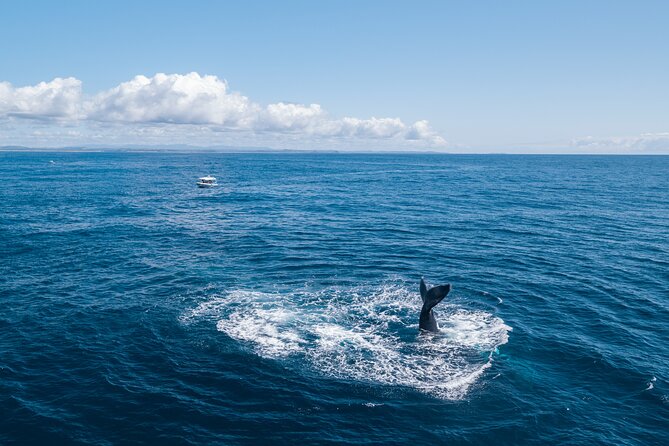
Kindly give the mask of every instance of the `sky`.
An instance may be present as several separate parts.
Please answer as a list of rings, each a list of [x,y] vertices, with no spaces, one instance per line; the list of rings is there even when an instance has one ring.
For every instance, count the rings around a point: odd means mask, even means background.
[[[669,153],[669,2],[665,1],[365,1],[114,1],[7,1],[0,2],[0,145],[47,147],[82,145],[140,145],[185,144],[204,146],[247,146],[292,149],[383,150],[433,150],[455,152],[594,153]]]

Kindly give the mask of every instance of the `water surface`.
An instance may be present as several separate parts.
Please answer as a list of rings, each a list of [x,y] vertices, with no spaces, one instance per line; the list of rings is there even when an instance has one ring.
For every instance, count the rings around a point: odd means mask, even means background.
[[[4,444],[117,444],[121,443],[312,444],[667,444],[669,435],[669,157],[272,154],[0,153],[0,369],[0,441]],[[433,284],[451,282],[454,290],[436,310],[443,331],[435,336],[418,336],[419,280],[422,274]],[[196,177],[211,173],[220,179],[218,189],[196,189]]]

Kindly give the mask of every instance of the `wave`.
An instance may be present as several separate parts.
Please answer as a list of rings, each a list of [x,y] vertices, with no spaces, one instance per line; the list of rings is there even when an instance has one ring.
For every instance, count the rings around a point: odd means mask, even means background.
[[[311,368],[327,376],[341,379],[410,387],[434,396],[447,399],[462,399],[476,381],[492,363],[494,351],[508,341],[508,332],[512,330],[502,319],[484,311],[466,309],[450,303],[442,303],[436,311],[441,330],[439,334],[418,334],[418,319],[421,303],[416,290],[409,289],[404,282],[390,282],[379,286],[333,287],[317,290],[303,290],[281,293],[269,293],[240,289],[213,296],[182,315],[182,323],[189,324],[204,318],[215,322],[217,329],[261,357],[279,360],[295,359],[301,367],[306,362]]]

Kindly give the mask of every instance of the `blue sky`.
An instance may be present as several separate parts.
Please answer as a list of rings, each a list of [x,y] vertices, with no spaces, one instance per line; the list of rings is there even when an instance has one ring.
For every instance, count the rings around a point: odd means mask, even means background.
[[[173,143],[265,145],[287,148],[420,149],[458,151],[669,152],[669,1],[585,1],[550,2],[522,1],[412,1],[160,2],[26,1],[2,2],[0,12],[0,144],[43,146],[103,143]],[[74,80],[50,84],[56,78]],[[202,102],[203,93],[215,95]],[[120,89],[139,75],[144,77]]]

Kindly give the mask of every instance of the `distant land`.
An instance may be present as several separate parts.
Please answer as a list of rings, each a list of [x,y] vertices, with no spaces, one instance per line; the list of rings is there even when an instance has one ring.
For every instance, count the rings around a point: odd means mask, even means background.
[[[0,152],[153,152],[212,153],[440,153],[445,154],[450,152],[423,150],[400,150],[396,149],[380,150],[348,150],[326,149],[296,149],[274,148],[258,146],[229,146],[225,145],[203,146],[198,146],[183,144],[159,145],[129,144],[131,145],[92,145],[49,147],[31,147],[16,145],[0,146]]]
[[[102,152],[284,152],[288,151],[293,152],[304,152],[299,150],[279,150],[266,147],[262,147],[214,146],[196,146],[180,144],[164,145],[131,145],[122,146],[110,145],[88,145],[74,146],[52,147],[31,147],[15,145],[0,146],[0,151],[26,152],[33,151],[56,152],[85,152],[89,151]]]
[[[177,153],[305,153],[379,154],[434,154],[467,155],[610,155],[633,156],[668,156],[664,152],[629,152],[601,151],[582,151],[559,149],[551,151],[540,150],[534,151],[526,148],[510,149],[502,152],[493,150],[471,152],[459,147],[454,147],[451,151],[435,150],[412,150],[391,148],[363,150],[357,149],[295,149],[275,148],[259,146],[229,146],[225,145],[199,146],[184,144],[173,144],[163,145],[159,144],[99,145],[88,145],[51,147],[32,147],[17,145],[10,145],[0,146],[0,152],[148,152],[163,153],[168,152]]]

